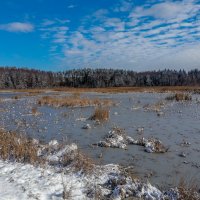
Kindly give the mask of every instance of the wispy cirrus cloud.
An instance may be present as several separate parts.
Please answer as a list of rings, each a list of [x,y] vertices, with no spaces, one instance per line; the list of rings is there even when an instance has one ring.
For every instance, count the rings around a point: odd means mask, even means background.
[[[0,25],[0,30],[8,31],[9,32],[21,32],[26,33],[34,31],[34,25],[30,23],[16,22],[11,22],[13,23],[1,24]]]
[[[60,55],[61,57],[63,54],[63,49],[62,51],[64,44],[68,43],[67,42],[67,34],[69,29],[68,27],[68,23],[71,21],[67,19],[59,19],[57,18],[52,20],[48,19],[44,19],[42,23],[41,22],[40,27],[39,29],[41,33],[41,38],[49,41],[49,48],[50,56],[54,56],[55,59],[60,59]]]

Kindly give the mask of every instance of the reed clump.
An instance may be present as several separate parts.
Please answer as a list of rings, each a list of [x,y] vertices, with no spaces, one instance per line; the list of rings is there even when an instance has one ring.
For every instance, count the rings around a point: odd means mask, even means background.
[[[109,112],[108,108],[97,107],[94,112],[90,118],[90,120],[93,120],[106,121],[109,119]]]

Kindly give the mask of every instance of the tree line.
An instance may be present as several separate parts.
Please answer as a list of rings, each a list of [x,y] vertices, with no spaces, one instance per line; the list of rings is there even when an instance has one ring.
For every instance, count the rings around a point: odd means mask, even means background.
[[[67,87],[89,87],[93,88],[102,87],[118,87],[141,86],[195,86],[200,85],[200,71],[196,69],[187,72],[184,70],[160,70],[156,71],[136,72],[129,70],[107,69],[83,69],[69,70],[61,72],[50,72],[30,69],[10,67],[0,67],[0,89],[15,89],[38,88]]]

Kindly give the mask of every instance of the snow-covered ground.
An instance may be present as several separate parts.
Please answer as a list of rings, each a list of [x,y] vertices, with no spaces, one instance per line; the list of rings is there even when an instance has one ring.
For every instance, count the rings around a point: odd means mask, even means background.
[[[49,162],[42,166],[35,166],[28,164],[4,161],[0,160],[0,200],[51,200],[49,199],[56,200],[67,199],[71,200],[96,199],[100,199],[101,196],[110,198],[108,199],[119,200],[127,197],[132,196],[148,200],[160,200],[167,196],[171,200],[176,200],[178,196],[178,192],[175,190],[171,190],[166,193],[161,192],[160,190],[154,187],[149,183],[142,183],[139,179],[132,180],[129,176],[122,173],[119,166],[111,164],[109,165],[94,165],[93,170],[88,173],[86,173],[81,170],[74,170],[73,164],[71,164],[66,167],[62,167],[58,164],[63,155],[70,154],[75,160],[76,158],[77,147],[74,143],[70,145],[67,145],[57,151],[53,151],[53,155],[48,155],[47,159]],[[56,141],[52,141],[48,145],[56,149],[58,144]],[[54,163],[53,166],[48,163]]]
[[[86,176],[82,174],[69,172],[67,174],[56,172],[55,169],[49,168],[44,169],[38,167],[34,167],[28,164],[13,163],[2,161],[0,161],[0,200],[25,200],[29,199],[50,200],[48,199],[58,200],[63,199],[63,191],[66,190],[66,197],[70,199],[80,200],[87,199],[91,199],[95,198],[94,194],[95,192],[91,186],[98,185],[104,194],[111,194],[113,199],[121,199],[123,191],[124,189],[124,195],[126,195],[126,189],[132,185],[127,183],[122,187],[116,185],[115,189],[111,192],[112,188],[106,188],[106,183],[107,183],[115,178],[120,178],[116,176],[118,172],[117,166],[111,165],[106,166],[103,173],[98,177],[94,174],[90,176]],[[138,196],[142,196],[147,192],[146,196],[153,197],[152,199],[157,199],[161,196],[161,192],[150,185],[146,185],[140,193],[138,190]],[[105,183],[105,189],[103,186]]]

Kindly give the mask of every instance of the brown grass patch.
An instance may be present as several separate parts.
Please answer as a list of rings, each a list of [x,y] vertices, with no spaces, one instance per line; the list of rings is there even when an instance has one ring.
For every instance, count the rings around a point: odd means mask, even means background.
[[[12,99],[17,100],[23,97],[22,95],[16,95],[12,97]]]
[[[42,114],[38,111],[37,107],[33,107],[31,110],[32,115],[37,116],[40,114]]]
[[[176,94],[166,97],[166,100],[170,100],[181,101],[191,101],[192,99],[191,95],[184,93],[176,93]]]
[[[182,178],[179,183],[178,189],[180,197],[179,196],[179,200],[199,200],[200,198],[200,194],[198,193],[199,187],[198,189],[198,184],[193,180],[189,182],[191,183],[187,184],[186,181],[185,182],[184,178]]]
[[[137,92],[156,92],[160,93],[169,92],[192,92],[196,93],[200,91],[200,87],[198,86],[151,86],[147,87],[117,87],[97,88],[77,88],[69,87],[51,88],[47,89],[50,91],[66,92],[77,93],[91,92],[108,93],[118,93]],[[26,92],[34,94],[35,93],[43,93],[48,90],[46,89],[11,89],[10,92]],[[4,92],[9,90],[0,90],[0,92]]]
[[[79,150],[76,150],[78,151],[70,154],[68,154],[68,153],[63,156],[60,165],[61,163],[63,167],[67,166],[71,164],[73,168],[74,171],[77,172],[81,171],[86,174],[88,174],[93,170],[95,165],[94,166],[94,161],[89,157]]]
[[[105,121],[109,119],[109,110],[107,108],[97,107],[94,112],[93,115],[89,118],[92,120],[94,120]]]
[[[5,160],[14,161],[24,163],[29,163],[34,165],[38,165],[44,166],[41,164],[45,164],[48,160],[48,165],[54,165],[48,158],[48,156],[51,156],[55,154],[61,150],[65,149],[66,145],[66,142],[62,142],[57,145],[59,146],[54,147],[50,145],[46,144],[48,145],[41,144],[23,135],[18,134],[13,132],[8,132],[3,129],[0,129],[0,159]],[[88,174],[93,170],[95,165],[94,164],[93,160],[78,150],[73,150],[72,152],[68,153],[67,152],[59,158],[59,162],[57,164],[63,168],[67,166],[67,165],[71,165],[72,166],[74,171],[79,172],[77,171],[82,171],[82,173]],[[41,152],[41,155],[38,155],[38,151]]]
[[[74,164],[73,165],[76,171],[80,171],[81,170],[85,173],[90,173],[94,168],[94,161],[86,155],[79,151],[78,152],[74,161]]]
[[[37,155],[38,148],[37,147],[33,142],[33,141],[22,135],[19,135],[15,133],[11,132],[7,132],[1,129],[0,132],[0,155],[1,159],[6,160],[11,160],[24,163],[32,163],[30,164],[40,163],[41,161],[39,157]]]
[[[38,102],[39,105],[47,105],[57,107],[78,107],[95,106],[100,106],[104,105],[109,106],[114,105],[113,101],[106,99],[99,99],[97,98],[93,99],[87,98],[83,98],[72,95],[72,96],[61,97],[49,96],[45,96],[39,99]]]
[[[169,92],[191,92],[200,91],[200,87],[198,86],[153,86],[149,87],[116,87],[98,88],[79,88],[67,87],[57,88],[51,89],[55,91],[76,92],[81,92],[79,93],[87,92],[91,92],[110,93],[118,93],[137,92],[156,92],[160,93]]]

